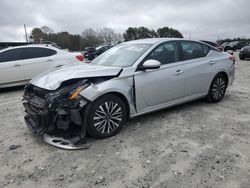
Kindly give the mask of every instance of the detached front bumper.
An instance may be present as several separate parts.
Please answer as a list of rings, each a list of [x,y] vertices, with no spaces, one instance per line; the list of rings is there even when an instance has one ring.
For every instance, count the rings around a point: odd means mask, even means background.
[[[69,149],[82,149],[87,147],[85,137],[86,133],[86,129],[85,124],[82,118],[82,111],[84,106],[82,103],[80,106],[80,101],[76,101],[69,103],[65,102],[55,104],[47,101],[47,100],[35,95],[24,95],[23,103],[25,110],[27,114],[24,118],[26,124],[31,131],[39,136],[47,143],[60,148]]]

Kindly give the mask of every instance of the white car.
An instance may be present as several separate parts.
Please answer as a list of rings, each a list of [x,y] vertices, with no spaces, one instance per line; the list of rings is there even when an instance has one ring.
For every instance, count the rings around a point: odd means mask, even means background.
[[[66,64],[71,64],[77,62],[83,62],[84,58],[81,53],[73,53],[62,50],[54,46],[50,45],[46,45],[40,44],[42,45],[29,45],[7,48],[0,51],[0,88],[10,87],[14,86],[23,85],[35,76],[51,68],[59,67]]]

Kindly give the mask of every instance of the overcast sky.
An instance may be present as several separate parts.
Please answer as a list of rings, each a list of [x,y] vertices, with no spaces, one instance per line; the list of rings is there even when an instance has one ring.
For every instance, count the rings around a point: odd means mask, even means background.
[[[165,26],[172,27],[179,30],[183,34],[185,38],[200,39],[205,39],[214,41],[219,38],[238,37],[250,37],[250,0],[156,0],[66,0],[0,0],[0,41],[25,41],[23,25],[25,22],[29,33],[33,27],[50,26],[55,32],[66,31],[76,34],[80,34],[85,28],[94,27],[92,28],[111,27],[117,32],[123,33],[129,27],[143,26],[154,29]]]

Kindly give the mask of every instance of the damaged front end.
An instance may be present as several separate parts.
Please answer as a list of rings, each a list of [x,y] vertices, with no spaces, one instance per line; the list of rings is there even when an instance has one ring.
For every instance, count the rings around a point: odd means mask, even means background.
[[[87,88],[90,84],[87,79],[82,79],[84,80],[78,81],[74,84],[64,84],[58,89],[54,91],[43,89],[31,84],[27,84],[25,88],[23,99],[23,103],[26,112],[25,121],[30,130],[36,134],[43,137],[44,141],[54,146],[66,149],[81,149],[87,147],[85,138],[86,134],[86,127],[83,118],[84,108],[88,102],[88,101],[79,94],[83,89]]]

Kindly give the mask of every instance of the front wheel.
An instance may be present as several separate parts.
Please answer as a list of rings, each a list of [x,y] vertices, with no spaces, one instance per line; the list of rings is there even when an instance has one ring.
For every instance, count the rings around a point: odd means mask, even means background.
[[[86,119],[87,117],[87,130],[90,135],[97,138],[105,138],[110,137],[118,133],[122,127],[126,119],[127,115],[126,107],[124,103],[120,98],[115,95],[111,94],[109,94],[99,98],[90,105],[87,114]]]
[[[222,74],[221,75],[220,73],[216,75],[213,80],[210,87],[209,92],[207,96],[207,98],[208,102],[212,103],[216,103],[220,101],[224,96],[226,91],[227,85],[227,81],[226,77]]]

